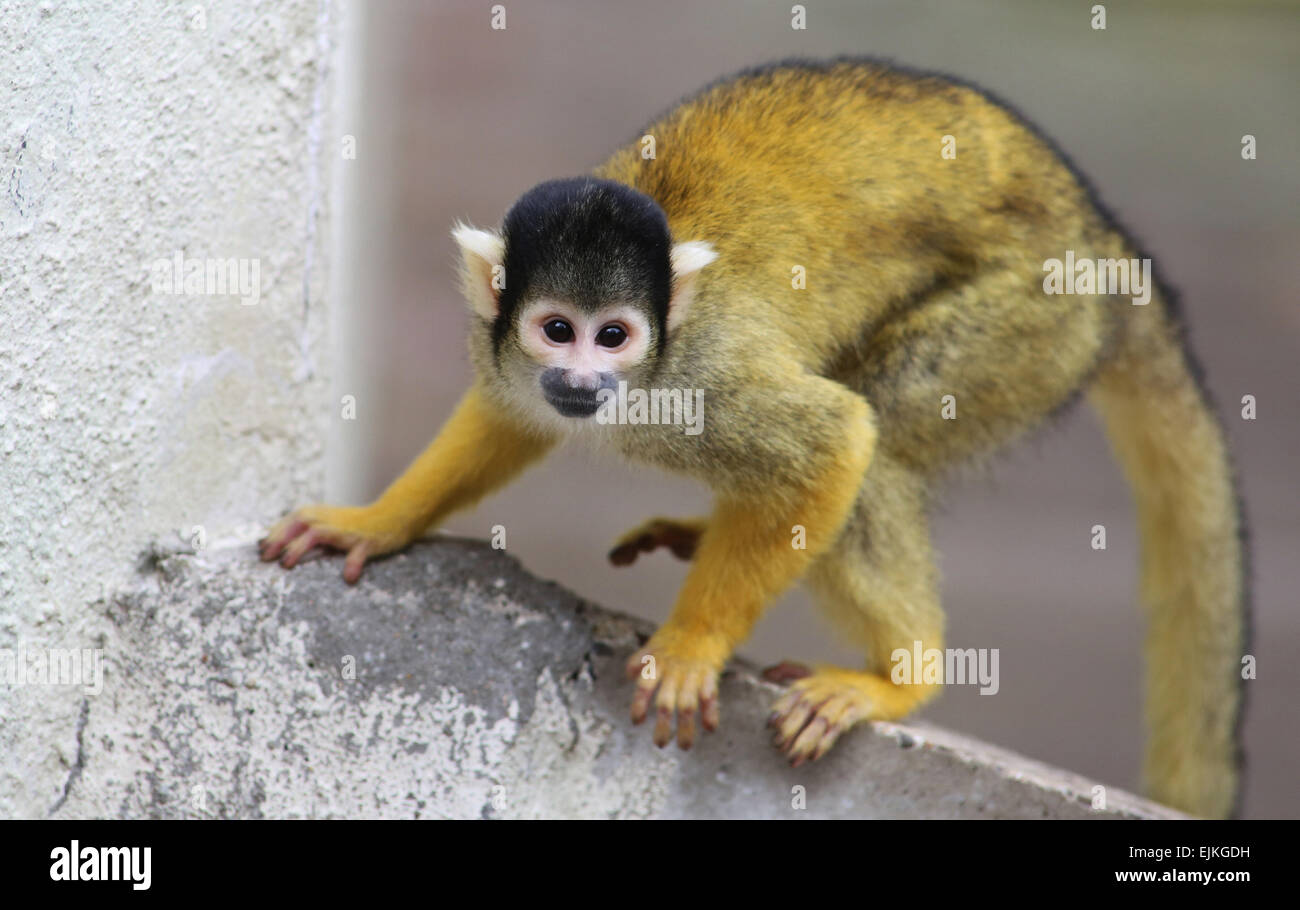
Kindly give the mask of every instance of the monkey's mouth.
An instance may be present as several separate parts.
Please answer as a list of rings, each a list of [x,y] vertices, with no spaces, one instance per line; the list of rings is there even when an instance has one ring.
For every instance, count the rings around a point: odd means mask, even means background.
[[[599,408],[600,403],[594,390],[589,392],[576,390],[572,390],[562,394],[545,393],[545,397],[548,403],[560,414],[565,417],[584,418],[593,416]]]

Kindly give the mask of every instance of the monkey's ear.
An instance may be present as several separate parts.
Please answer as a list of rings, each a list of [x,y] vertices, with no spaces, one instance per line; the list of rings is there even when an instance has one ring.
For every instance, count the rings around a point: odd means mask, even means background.
[[[500,291],[506,285],[503,265],[505,248],[503,239],[495,232],[480,229],[458,222],[451,233],[460,248],[462,257],[461,270],[461,280],[462,290],[473,311],[484,320],[492,321],[497,317]]]
[[[670,333],[683,323],[687,315],[693,295],[695,280],[700,270],[715,260],[718,256],[709,243],[702,241],[690,241],[676,244],[670,250],[670,260],[672,275],[672,289],[667,320],[667,328]]]

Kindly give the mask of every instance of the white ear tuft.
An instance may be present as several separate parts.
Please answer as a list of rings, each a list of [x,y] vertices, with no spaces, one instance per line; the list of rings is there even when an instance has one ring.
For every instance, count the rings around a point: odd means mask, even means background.
[[[679,280],[700,270],[715,260],[718,256],[710,244],[704,241],[690,241],[674,245],[670,252],[670,260],[674,279]]]
[[[502,238],[494,232],[476,228],[458,221],[452,232],[452,236],[463,250],[472,252],[495,266],[503,263],[504,245]]]
[[[699,271],[717,259],[717,254],[709,243],[704,241],[689,241],[676,244],[671,248],[670,259],[673,281],[672,295],[670,300],[667,323],[667,329],[671,333],[684,322],[693,296],[695,280]]]
[[[503,266],[505,247],[503,238],[494,232],[475,228],[458,221],[451,234],[460,248],[462,256],[461,278],[462,290],[473,311],[488,322],[496,319],[500,290],[506,285]]]

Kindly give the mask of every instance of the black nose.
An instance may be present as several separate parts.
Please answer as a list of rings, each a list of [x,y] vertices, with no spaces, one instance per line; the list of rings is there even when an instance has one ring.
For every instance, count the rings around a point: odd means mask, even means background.
[[[616,389],[616,381],[612,375],[601,374],[599,388],[591,389],[576,387],[570,384],[568,371],[557,367],[553,367],[546,370],[541,374],[540,383],[544,398],[564,417],[589,417],[595,414],[601,403],[598,393],[602,389]]]

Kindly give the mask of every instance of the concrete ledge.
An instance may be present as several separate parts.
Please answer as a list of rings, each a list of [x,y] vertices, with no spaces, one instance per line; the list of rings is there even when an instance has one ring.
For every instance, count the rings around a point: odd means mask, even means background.
[[[251,545],[197,554],[150,552],[142,559],[139,585],[96,604],[111,619],[103,692],[83,697],[77,757],[61,792],[48,794],[55,817],[296,817],[1017,818],[1180,817],[1176,813],[1109,787],[1104,811],[1091,810],[1092,782],[925,724],[874,724],[849,733],[821,762],[792,771],[771,747],[764,720],[778,690],[741,662],[732,664],[721,683],[722,727],[687,753],[653,748],[647,730],[626,720],[630,693],[620,665],[649,627],[594,606],[524,572],[513,558],[472,541],[439,538],[372,565],[355,589],[341,583],[339,559],[317,559],[290,572],[257,562]],[[794,808],[799,786],[807,808]]]

